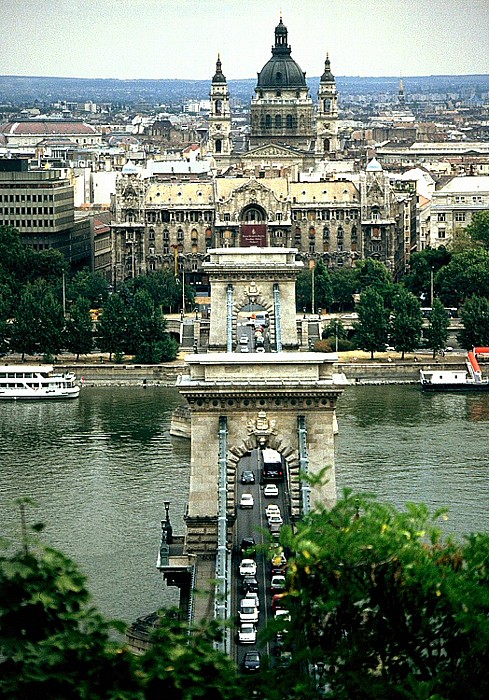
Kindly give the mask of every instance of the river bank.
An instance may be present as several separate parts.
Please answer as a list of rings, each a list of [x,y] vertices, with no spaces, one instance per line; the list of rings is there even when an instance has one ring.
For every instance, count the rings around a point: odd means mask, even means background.
[[[338,372],[344,373],[349,382],[353,384],[392,384],[419,383],[419,370],[441,369],[452,370],[465,368],[465,354],[451,353],[443,358],[434,359],[426,355],[407,355],[403,360],[398,352],[377,353],[372,360],[369,353],[356,350],[351,352],[339,353]],[[73,355],[59,355],[55,364],[57,370],[74,372],[78,379],[88,386],[121,385],[158,386],[170,387],[174,385],[178,376],[186,371],[185,353],[181,353],[176,361],[154,365],[144,365],[131,362],[129,357],[124,363],[116,363],[109,361],[109,356],[98,354],[83,356],[78,362]],[[21,364],[21,356],[11,355],[8,359],[8,363]],[[26,358],[25,362],[33,363],[42,362],[41,358]]]

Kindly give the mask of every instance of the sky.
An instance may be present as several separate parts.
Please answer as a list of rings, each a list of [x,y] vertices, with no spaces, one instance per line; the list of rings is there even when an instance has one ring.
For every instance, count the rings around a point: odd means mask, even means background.
[[[406,76],[489,73],[489,0],[0,0],[0,75],[21,75],[90,78],[147,79],[179,78],[184,79],[208,79],[212,77],[218,52],[221,56],[223,71],[228,79],[254,78],[270,57],[275,27],[282,12],[294,58],[309,77],[321,75],[327,51],[335,76]]]

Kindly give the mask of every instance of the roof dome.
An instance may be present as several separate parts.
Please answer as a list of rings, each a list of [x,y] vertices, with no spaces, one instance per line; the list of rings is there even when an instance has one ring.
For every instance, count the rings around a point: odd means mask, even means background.
[[[383,170],[382,166],[381,165],[375,157],[373,157],[368,164],[366,168],[367,173],[368,172],[379,172]]]
[[[213,75],[212,83],[226,83],[226,78],[223,73],[222,70],[222,64],[220,58],[220,54],[218,54],[218,57],[216,63],[216,72],[214,76]]]
[[[265,65],[258,75],[257,87],[267,89],[308,88],[305,79],[305,74],[297,63],[291,58],[291,48],[287,43],[287,38],[288,34],[287,29],[280,18],[279,24],[275,27],[275,44],[272,48],[272,57]]]

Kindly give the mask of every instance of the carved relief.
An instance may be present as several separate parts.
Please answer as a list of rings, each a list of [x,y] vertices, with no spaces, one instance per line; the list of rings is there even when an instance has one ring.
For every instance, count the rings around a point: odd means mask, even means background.
[[[249,435],[254,435],[260,447],[265,447],[269,442],[271,435],[277,435],[276,424],[276,420],[268,418],[266,411],[259,411],[255,419],[249,419],[247,425],[247,431]]]

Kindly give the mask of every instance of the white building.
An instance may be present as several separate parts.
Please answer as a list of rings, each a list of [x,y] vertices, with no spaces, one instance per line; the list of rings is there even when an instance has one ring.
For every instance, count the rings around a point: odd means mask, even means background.
[[[464,229],[470,224],[473,214],[479,211],[489,210],[489,176],[459,176],[454,178],[444,186],[432,194],[430,245],[436,247],[449,244],[453,239],[454,232],[458,229]]]

